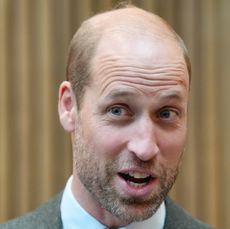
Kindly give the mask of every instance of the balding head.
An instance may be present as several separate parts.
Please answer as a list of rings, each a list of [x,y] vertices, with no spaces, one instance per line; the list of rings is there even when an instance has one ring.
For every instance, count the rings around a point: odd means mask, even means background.
[[[76,96],[78,106],[80,106],[85,87],[91,82],[91,63],[99,44],[102,40],[113,41],[118,45],[122,45],[124,40],[132,42],[136,42],[136,40],[152,39],[152,43],[166,41],[166,40],[179,49],[187,66],[189,77],[191,73],[190,63],[184,43],[182,40],[171,27],[168,23],[158,16],[133,6],[127,6],[129,7],[115,9],[107,12],[96,15],[83,22],[81,26],[72,39],[70,46],[67,68],[67,80],[70,81]],[[124,50],[127,48],[123,45]],[[141,50],[144,47],[140,47]]]
[[[67,74],[68,79],[71,83],[65,81],[61,84],[59,92],[59,117],[63,126],[72,136],[74,163],[72,189],[75,197],[81,206],[102,224],[109,228],[119,228],[136,221],[142,221],[152,216],[157,210],[166,197],[177,176],[180,161],[186,140],[187,128],[187,110],[189,87],[189,67],[185,61],[186,51],[182,41],[165,21],[157,16],[135,7],[114,10],[97,15],[85,21],[75,35],[71,43]]]

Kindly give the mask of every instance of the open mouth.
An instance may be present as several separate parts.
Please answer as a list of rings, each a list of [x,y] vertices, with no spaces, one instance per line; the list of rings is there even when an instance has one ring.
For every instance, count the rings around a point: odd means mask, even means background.
[[[128,172],[126,173],[118,173],[120,177],[126,181],[129,185],[136,187],[141,187],[146,185],[151,182],[154,178],[150,175],[142,173],[136,172]]]

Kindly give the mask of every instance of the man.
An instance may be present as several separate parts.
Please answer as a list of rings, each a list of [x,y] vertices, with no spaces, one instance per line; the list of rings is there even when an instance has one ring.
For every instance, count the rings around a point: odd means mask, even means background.
[[[37,210],[22,217],[4,224],[0,228],[93,228],[146,228],[159,229],[211,228],[194,219],[183,210],[166,197],[177,176],[186,139],[187,127],[187,109],[190,75],[190,66],[186,49],[183,42],[167,23],[157,16],[132,6],[128,6],[97,15],[85,21],[75,35],[71,43],[67,71],[67,80],[60,85],[58,109],[61,123],[65,130],[71,134],[73,150],[73,175],[69,180],[63,193]]]

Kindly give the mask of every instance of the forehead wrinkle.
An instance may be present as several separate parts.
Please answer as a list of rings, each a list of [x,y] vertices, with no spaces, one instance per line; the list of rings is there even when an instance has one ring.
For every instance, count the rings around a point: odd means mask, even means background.
[[[168,62],[162,63],[144,64],[140,64],[140,61],[135,58],[130,58],[124,57],[114,58],[108,57],[110,58],[102,58],[98,57],[101,59],[92,65],[97,67],[92,69],[93,73],[97,75],[105,75],[110,72],[117,71],[132,72],[132,71],[137,73],[137,75],[142,73],[145,74],[151,73],[154,74],[167,72],[170,74],[173,72],[178,73],[175,75],[180,75],[182,76],[187,74],[187,69],[184,62],[180,60],[175,60],[172,62],[166,63]],[[155,64],[158,66],[150,66],[153,65]]]
[[[109,76],[116,75],[121,75],[133,77],[138,77],[144,79],[151,80],[151,76],[154,76],[154,78],[157,78],[158,75],[163,74],[163,76],[169,76],[173,79],[176,77],[184,76],[182,75],[186,74],[186,73],[183,68],[180,68],[168,66],[154,68],[144,69],[140,67],[133,66],[127,65],[121,65],[118,67],[112,67],[108,66],[100,68],[96,74],[99,75],[105,75],[104,78]],[[166,77],[166,79],[162,78],[161,80],[168,80]]]
[[[100,94],[103,94],[107,89],[115,84],[119,84],[123,86],[130,87],[132,87],[142,92],[142,93],[144,92],[142,87],[145,87],[144,91],[145,90],[149,90],[153,92],[155,92],[161,89],[170,89],[170,87],[179,85],[178,81],[174,80],[167,80],[169,81],[162,80],[164,81],[159,80],[155,80],[152,83],[147,81],[146,82],[143,80],[139,80],[134,82],[130,80],[127,80],[127,77],[123,77],[117,76],[119,77],[115,77],[106,82],[102,87],[100,91]]]
[[[110,64],[115,64],[119,67],[120,66],[130,66],[130,61],[132,61],[133,66],[134,64],[136,65],[132,67],[140,68],[153,69],[158,69],[158,66],[151,66],[149,65],[159,64],[153,61],[151,64],[140,64],[140,58],[129,56],[130,57],[125,56],[117,55],[113,54],[101,55],[98,54],[96,59],[96,63],[93,63],[93,65],[98,65],[103,69],[104,65],[105,67]],[[170,67],[170,66],[174,67],[175,65],[184,70],[185,72],[186,68],[186,65],[183,59],[179,58],[174,58],[174,60],[169,62],[161,63],[163,64]],[[149,62],[150,57],[141,57],[141,61],[145,61],[145,60]]]
[[[184,85],[187,89],[187,84],[185,79],[181,77],[185,74],[184,70],[181,66],[175,67],[174,65],[170,66],[158,67],[154,68],[144,69],[141,67],[121,65],[115,67],[107,63],[107,64],[100,68],[93,73],[100,77],[97,82],[100,82],[101,86],[101,93],[111,84],[120,82],[122,84],[131,84],[134,86],[145,86],[149,87],[177,85]]]
[[[107,72],[118,71],[134,71],[138,73],[144,73],[142,74],[149,73],[153,73],[155,74],[165,72],[175,72],[179,73],[176,75],[181,75],[186,74],[186,70],[184,68],[184,64],[181,62],[169,63],[171,64],[166,63],[162,66],[151,67],[148,65],[133,66],[128,63],[125,63],[123,60],[123,64],[120,64],[116,66],[112,65],[115,63],[111,61],[112,62],[107,62],[107,63],[99,67],[98,71],[95,71],[96,74],[102,74]]]

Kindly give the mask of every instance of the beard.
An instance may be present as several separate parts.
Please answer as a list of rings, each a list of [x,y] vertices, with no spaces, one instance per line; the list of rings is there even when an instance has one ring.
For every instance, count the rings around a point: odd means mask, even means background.
[[[179,163],[175,168],[168,168],[166,165],[157,163],[153,161],[144,162],[134,156],[130,156],[130,158],[122,159],[119,155],[115,158],[105,160],[106,156],[103,154],[105,158],[101,158],[100,152],[95,152],[92,145],[84,141],[81,132],[79,129],[75,132],[77,137],[74,140],[74,162],[76,174],[83,185],[100,206],[115,216],[125,224],[129,224],[136,221],[142,221],[152,216],[157,210],[166,197],[174,183],[178,174]],[[137,167],[145,169],[151,169],[156,174],[159,181],[155,186],[150,196],[143,198],[138,198],[129,196],[127,197],[117,190],[114,184],[114,178],[117,174],[117,172],[123,168],[128,168],[135,165]]]

